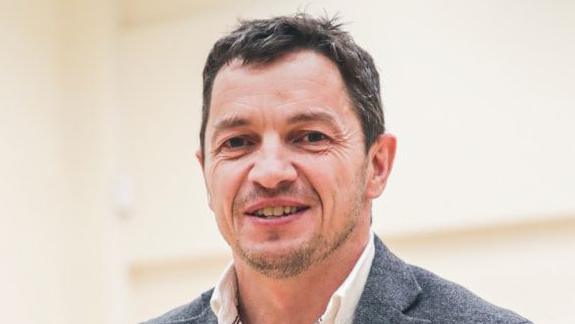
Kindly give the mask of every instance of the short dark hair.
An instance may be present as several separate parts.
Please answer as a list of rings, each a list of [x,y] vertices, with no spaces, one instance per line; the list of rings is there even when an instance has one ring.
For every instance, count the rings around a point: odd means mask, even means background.
[[[245,20],[240,22],[239,26],[233,31],[216,42],[209,54],[203,72],[203,93],[202,122],[200,132],[201,149],[203,154],[206,127],[209,116],[212,90],[215,78],[220,69],[226,64],[235,59],[241,59],[243,64],[266,64],[285,54],[299,50],[311,50],[324,55],[336,64],[341,74],[356,113],[361,123],[364,137],[366,153],[378,136],[385,132],[384,119],[380,92],[379,75],[372,58],[368,53],[356,44],[348,33],[341,29],[342,25],[337,18],[315,18],[303,13],[299,13],[292,16],[281,16],[268,19]]]

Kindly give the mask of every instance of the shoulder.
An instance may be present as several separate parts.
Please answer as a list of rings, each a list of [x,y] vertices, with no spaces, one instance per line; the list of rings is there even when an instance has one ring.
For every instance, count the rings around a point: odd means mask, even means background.
[[[409,266],[416,280],[421,287],[421,291],[416,301],[407,312],[412,316],[432,319],[436,322],[441,323],[518,323],[531,323],[531,322],[509,310],[494,305],[482,299],[464,287],[442,278],[424,269],[414,266]]]
[[[176,308],[158,317],[142,323],[143,324],[183,324],[202,323],[206,323],[215,318],[210,306],[210,300],[213,292],[213,288],[189,303]]]
[[[531,322],[509,310],[494,305],[482,299],[464,287],[442,278],[422,268],[407,264],[392,253],[379,238],[375,236],[375,253],[372,265],[356,314],[358,319],[362,319],[361,323],[416,323],[467,324],[475,323],[488,324],[519,324]],[[366,321],[378,315],[381,321]]]

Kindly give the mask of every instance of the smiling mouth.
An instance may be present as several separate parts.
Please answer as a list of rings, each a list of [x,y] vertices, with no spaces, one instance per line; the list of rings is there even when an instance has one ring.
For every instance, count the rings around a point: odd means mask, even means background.
[[[277,206],[275,207],[267,207],[259,209],[248,215],[250,215],[266,219],[270,219],[274,218],[283,217],[295,214],[305,210],[310,207],[299,206],[301,207],[291,206]]]

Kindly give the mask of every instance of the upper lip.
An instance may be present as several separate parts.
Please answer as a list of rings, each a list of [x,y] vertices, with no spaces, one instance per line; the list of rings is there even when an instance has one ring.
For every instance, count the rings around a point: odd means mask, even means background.
[[[300,201],[294,199],[284,198],[271,198],[269,199],[260,199],[255,202],[250,204],[244,209],[244,213],[249,214],[254,214],[258,210],[268,207],[277,207],[281,206],[283,207],[287,206],[292,207],[310,207]]]

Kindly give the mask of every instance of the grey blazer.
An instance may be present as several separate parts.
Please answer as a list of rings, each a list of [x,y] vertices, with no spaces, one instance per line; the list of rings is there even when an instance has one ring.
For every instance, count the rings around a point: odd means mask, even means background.
[[[482,323],[511,323],[515,324],[531,322],[508,310],[492,305],[461,286],[441,278],[427,270],[407,264],[391,253],[378,237],[375,237],[375,254],[371,269],[363,292],[358,305],[355,311],[354,324],[415,324],[432,323],[445,324]],[[146,323],[151,324],[182,324],[217,323],[217,319],[210,307],[210,300],[213,289],[206,292],[190,303],[182,306]]]

